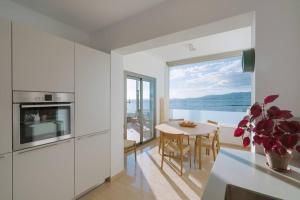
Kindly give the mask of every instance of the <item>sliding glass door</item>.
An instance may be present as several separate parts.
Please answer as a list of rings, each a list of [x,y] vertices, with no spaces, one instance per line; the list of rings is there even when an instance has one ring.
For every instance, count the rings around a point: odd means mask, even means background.
[[[150,77],[145,76],[129,72],[125,72],[125,101],[126,99],[125,108],[125,139],[134,140],[138,143],[142,143],[150,140],[155,137],[155,128],[154,130],[155,122],[155,79]]]

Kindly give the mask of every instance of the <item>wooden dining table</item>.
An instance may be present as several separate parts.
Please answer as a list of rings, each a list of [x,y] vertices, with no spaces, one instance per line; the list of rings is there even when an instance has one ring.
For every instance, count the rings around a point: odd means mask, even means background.
[[[181,121],[169,121],[171,122],[166,122],[158,125],[154,128],[156,128],[156,130],[167,133],[176,134],[183,134],[189,136],[200,136],[198,135],[206,136],[211,133],[212,133],[217,130],[217,126],[212,124],[204,123],[194,123],[198,126],[192,128],[190,127],[183,127],[179,125]]]
[[[180,126],[180,123],[183,121],[168,121],[170,122],[165,122],[156,126],[155,129],[161,132],[172,134],[183,134],[189,137],[192,136],[207,136],[211,133],[213,133],[217,130],[218,126],[213,124],[203,123],[194,123],[198,126],[191,128],[193,127],[184,127]],[[201,151],[199,154],[199,167],[201,170]],[[202,137],[198,137],[198,140],[200,143],[201,144]],[[196,153],[196,148],[194,152]]]

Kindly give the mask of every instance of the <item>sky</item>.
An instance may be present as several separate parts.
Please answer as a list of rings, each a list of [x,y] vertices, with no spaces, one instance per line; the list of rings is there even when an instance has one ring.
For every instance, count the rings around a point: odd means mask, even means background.
[[[170,67],[170,85],[169,83],[170,91],[170,99],[179,98],[193,98],[205,96],[210,95],[231,93],[234,92],[251,92],[251,73],[242,73],[241,57],[235,57],[233,58],[228,58],[220,60],[211,61],[207,61],[199,63]]]
[[[140,90],[140,84],[139,86],[140,82],[134,79],[129,79],[128,77],[127,82],[127,101],[130,100],[135,100],[136,98],[137,93],[137,89]],[[146,81],[143,81],[143,98],[146,99],[150,99],[150,83]]]

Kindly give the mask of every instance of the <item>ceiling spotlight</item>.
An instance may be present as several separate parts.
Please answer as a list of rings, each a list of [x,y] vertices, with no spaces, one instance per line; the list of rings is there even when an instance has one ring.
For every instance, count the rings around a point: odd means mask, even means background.
[[[187,45],[189,51],[196,51],[196,49],[194,45],[190,43]]]

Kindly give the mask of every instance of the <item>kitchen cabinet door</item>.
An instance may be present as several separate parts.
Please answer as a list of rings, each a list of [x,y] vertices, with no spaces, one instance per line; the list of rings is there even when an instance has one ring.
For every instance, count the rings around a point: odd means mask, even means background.
[[[13,32],[12,36],[13,48],[13,90],[36,91],[63,92],[74,92],[74,43],[42,31],[37,30],[29,26],[13,22],[12,26]]]
[[[107,54],[81,45],[77,44],[75,46],[75,100],[76,104],[75,109],[75,133],[76,137],[81,136],[86,134],[95,133],[110,129],[110,56]]]
[[[6,20],[0,20],[0,78],[0,155],[12,151],[12,102],[11,73],[11,22]]]
[[[3,200],[12,200],[12,154],[10,153],[6,154],[4,154],[0,155],[0,199]]]
[[[74,139],[72,139],[33,148],[13,153],[13,188],[14,200],[69,200],[74,198]]]
[[[79,196],[89,190],[98,185],[103,183],[110,175],[110,136],[109,132],[102,132],[83,136],[75,139],[75,196]]]

